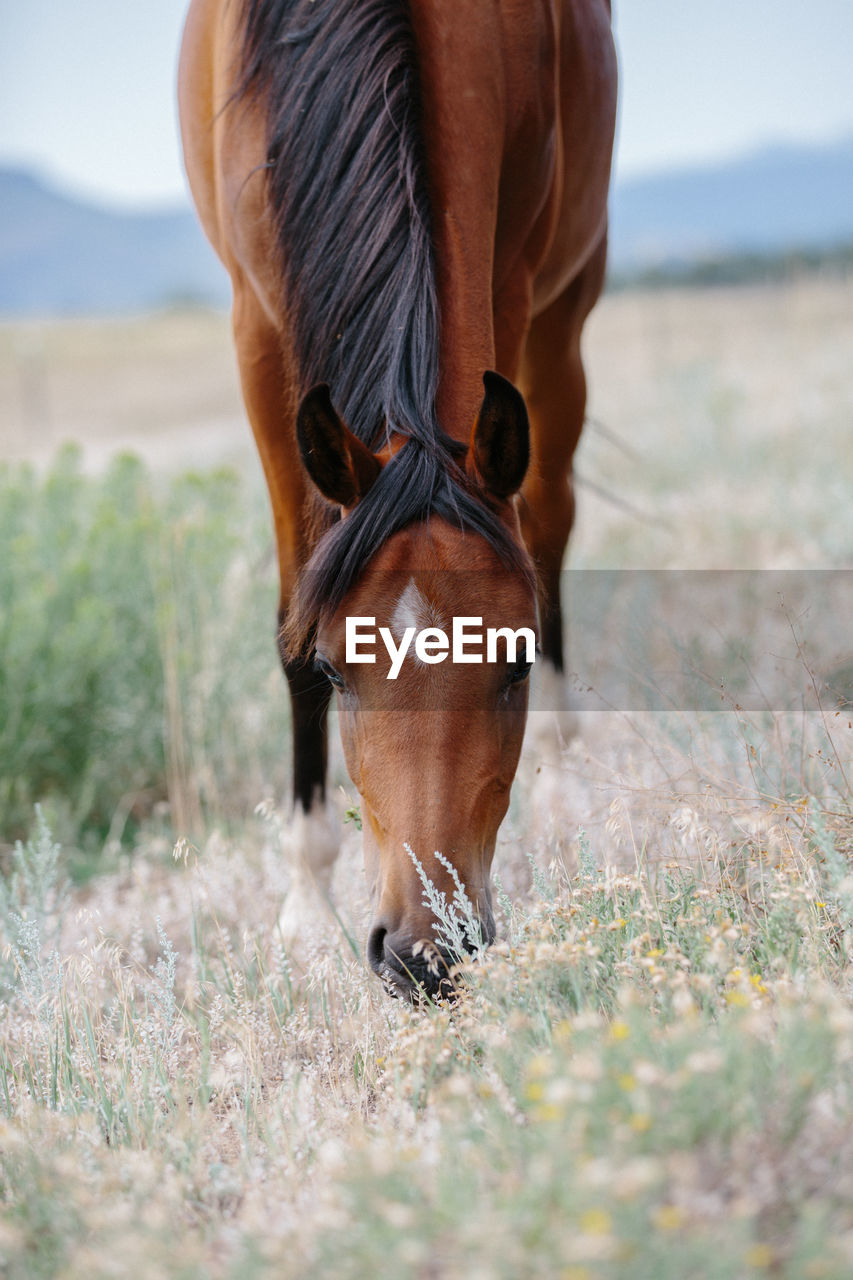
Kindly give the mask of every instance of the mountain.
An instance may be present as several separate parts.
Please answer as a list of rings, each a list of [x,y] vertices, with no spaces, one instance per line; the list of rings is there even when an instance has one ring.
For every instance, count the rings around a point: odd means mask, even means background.
[[[30,172],[0,168],[0,314],[119,312],[154,308],[178,301],[224,304],[230,296],[227,279],[188,208],[166,213],[123,213],[96,207],[57,192]]]
[[[651,266],[753,252],[763,254],[793,250],[826,249],[853,242],[853,137],[830,146],[816,147],[777,146],[764,149],[725,164],[667,172],[617,183],[611,202],[611,268],[623,272]]]
[[[93,206],[57,191],[36,176],[21,170],[0,169],[0,314],[121,312],[154,308],[185,300],[224,306],[231,295],[227,279],[188,207],[165,213],[123,213]],[[829,147],[772,147],[714,167],[682,169],[616,183],[611,202],[611,269],[624,277],[650,267],[695,263],[704,259],[749,253],[769,254],[853,244],[853,137]]]

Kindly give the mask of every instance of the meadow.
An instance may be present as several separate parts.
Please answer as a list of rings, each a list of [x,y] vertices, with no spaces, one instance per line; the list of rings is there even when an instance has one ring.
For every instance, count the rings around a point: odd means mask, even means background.
[[[0,328],[0,684],[0,1205],[0,1272],[11,1277],[431,1277],[683,1280],[687,1277],[847,1277],[853,1269],[853,859],[851,715],[796,656],[806,680],[785,706],[723,702],[719,711],[619,709],[580,713],[577,734],[547,757],[531,736],[496,853],[499,943],[470,963],[456,1003],[414,1010],[386,997],[361,955],[367,908],[352,790],[335,755],[333,799],[347,833],[334,884],[335,914],[307,924],[302,946],[286,952],[276,925],[287,882],[287,707],[273,639],[276,589],[266,498],[240,408],[225,318],[180,311],[156,318]],[[853,284],[814,277],[769,287],[622,293],[604,298],[587,331],[591,423],[579,455],[579,516],[571,563],[585,569],[844,569],[853,547],[849,431],[853,410]],[[438,923],[450,938],[466,925],[463,894]]]

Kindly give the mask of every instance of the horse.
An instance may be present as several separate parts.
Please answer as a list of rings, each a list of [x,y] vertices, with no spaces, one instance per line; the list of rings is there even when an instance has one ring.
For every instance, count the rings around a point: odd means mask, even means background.
[[[582,328],[603,288],[617,77],[609,0],[191,0],[180,54],[178,100],[186,172],[202,227],[232,278],[233,332],[243,396],[270,494],[280,576],[278,641],[292,705],[294,866],[280,922],[288,939],[297,935],[313,894],[327,894],[340,839],[326,804],[327,710],[334,693],[347,769],[360,797],[364,861],[372,909],[366,957],[392,993],[413,999],[445,992],[454,956],[438,936],[423,877],[450,901],[459,880],[487,944],[495,937],[489,871],[519,758],[527,715],[531,653],[506,646],[505,659],[478,663],[469,644],[457,661],[438,661],[436,633],[459,617],[514,634],[537,629],[542,672],[559,681],[564,667],[559,575],[574,516],[572,460],[585,417],[586,384],[580,349]],[[398,645],[411,628],[428,638],[405,657],[394,680],[383,651],[348,653],[348,620],[369,619]]]

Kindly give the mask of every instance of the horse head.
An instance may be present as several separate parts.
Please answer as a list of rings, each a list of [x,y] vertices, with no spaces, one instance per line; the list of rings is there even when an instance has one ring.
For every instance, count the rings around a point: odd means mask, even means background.
[[[514,387],[496,374],[485,374],[486,393],[465,454],[446,461],[459,487],[491,514],[483,530],[501,528],[504,540],[458,525],[446,507],[404,524],[374,548],[340,600],[316,584],[326,571],[323,541],[305,572],[301,601],[315,599],[297,623],[314,629],[314,665],[334,686],[347,769],[361,797],[364,857],[373,913],[367,944],[369,963],[393,991],[411,996],[420,988],[433,995],[447,988],[454,958],[436,927],[419,869],[451,904],[456,884],[449,863],[462,885],[487,943],[495,937],[489,877],[498,828],[505,814],[523,739],[536,624],[535,580],[522,541],[513,498],[523,480],[528,460],[528,422],[523,400]],[[304,397],[297,421],[302,462],[321,495],[341,508],[341,523],[331,533],[342,544],[360,504],[367,504],[382,475],[398,509],[406,499],[393,483],[395,465],[404,484],[403,449],[373,454],[338,417],[326,387],[316,387]],[[402,449],[420,448],[409,440]]]

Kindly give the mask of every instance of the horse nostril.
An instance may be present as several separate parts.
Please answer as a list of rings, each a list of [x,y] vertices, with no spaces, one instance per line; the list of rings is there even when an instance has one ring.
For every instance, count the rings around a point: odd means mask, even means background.
[[[388,931],[383,927],[377,926],[370,931],[367,947],[367,955],[370,966],[376,973],[380,972],[385,962],[384,941]]]

